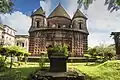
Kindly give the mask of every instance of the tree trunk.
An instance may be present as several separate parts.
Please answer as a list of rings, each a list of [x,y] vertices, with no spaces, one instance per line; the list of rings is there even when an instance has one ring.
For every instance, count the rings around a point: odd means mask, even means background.
[[[7,59],[7,56],[5,56],[4,63]]]
[[[120,54],[116,54],[116,59],[119,60],[120,60]]]
[[[10,69],[12,69],[13,61],[13,57],[11,53],[11,60],[10,65]]]
[[[28,59],[28,57],[26,55],[24,58],[25,65],[27,63]]]
[[[120,39],[116,39],[115,42],[116,54],[116,59],[119,60],[120,60],[120,44],[119,46],[120,43],[117,41]]]

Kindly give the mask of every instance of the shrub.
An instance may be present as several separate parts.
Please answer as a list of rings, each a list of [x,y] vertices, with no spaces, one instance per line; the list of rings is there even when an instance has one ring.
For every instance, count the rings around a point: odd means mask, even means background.
[[[32,53],[27,53],[27,51],[24,55],[24,60],[25,64],[26,64],[28,60],[28,56]]]
[[[45,66],[46,59],[45,58],[45,54],[43,53],[41,53],[39,61],[39,65],[40,69],[44,68]]]
[[[88,50],[88,54],[91,55],[91,58],[95,58],[97,61],[97,62],[101,61],[99,62],[104,62],[108,60],[111,60],[115,55],[115,46],[111,45],[107,45],[101,44],[92,48],[89,48]]]
[[[5,62],[3,57],[1,55],[0,58],[0,70],[1,72],[6,70],[7,66],[6,62]]]
[[[55,56],[68,56],[68,46],[66,45],[61,46],[63,45],[56,45],[52,47],[49,47],[48,50],[48,56],[52,55]],[[54,53],[58,53],[59,54],[54,54]],[[62,53],[63,53],[63,54],[62,55]]]

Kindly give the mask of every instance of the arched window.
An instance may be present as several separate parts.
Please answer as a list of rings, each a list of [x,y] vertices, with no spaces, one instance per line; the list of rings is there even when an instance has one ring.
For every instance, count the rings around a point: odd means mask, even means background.
[[[24,47],[24,43],[22,43],[22,47]]]
[[[59,23],[58,26],[59,29],[61,27]]]
[[[17,43],[17,46],[19,46],[19,43]]]
[[[79,29],[82,29],[82,23],[80,21],[79,25]]]
[[[47,22],[48,28],[49,26],[49,22]]]
[[[70,23],[69,28],[72,28],[72,25]]]
[[[39,25],[40,23],[37,19],[36,23],[37,21],[37,28],[39,28]]]

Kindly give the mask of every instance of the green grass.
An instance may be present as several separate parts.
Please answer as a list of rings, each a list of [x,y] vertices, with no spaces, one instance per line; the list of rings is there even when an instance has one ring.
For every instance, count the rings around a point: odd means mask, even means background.
[[[75,66],[75,68],[76,68],[86,75],[88,79],[89,80],[120,80],[120,61],[108,61],[104,63],[99,65],[94,65],[96,66],[92,65],[94,66],[88,65],[89,66],[81,65]]]
[[[116,61],[108,61],[102,64],[91,63],[90,62],[87,66],[86,63],[68,63],[68,68],[74,69],[75,68],[79,70],[84,74],[87,76],[87,80],[120,80],[120,61],[114,60]],[[38,68],[39,70],[39,64],[37,63],[28,63],[26,64],[25,64],[19,67],[14,67],[14,69],[12,69],[12,73],[17,72],[15,71],[20,72],[21,72],[21,75],[24,79],[28,77],[30,73],[31,73],[37,70]],[[8,71],[5,72],[1,73],[0,72],[0,76],[4,74],[8,74],[10,72]],[[49,65],[48,63],[47,66]]]
[[[39,66],[38,63],[29,63],[22,65],[18,67],[17,66],[12,69],[10,72],[10,70],[4,71],[6,72],[2,72],[1,71],[0,76],[4,75],[8,75],[12,74],[13,76],[16,72],[20,72],[21,77],[24,79],[26,79],[29,75],[31,73],[37,70],[38,68],[39,70]]]

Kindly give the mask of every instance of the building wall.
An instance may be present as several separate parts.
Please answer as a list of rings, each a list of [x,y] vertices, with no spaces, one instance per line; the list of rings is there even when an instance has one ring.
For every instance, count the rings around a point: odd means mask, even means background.
[[[3,45],[4,40],[3,39],[3,33],[4,29],[0,27],[0,45]]]
[[[3,29],[0,28],[0,41],[2,39],[2,35]]]
[[[69,46],[71,56],[83,56],[83,55],[87,50],[88,42],[87,44],[88,40],[87,38],[88,34],[88,33],[86,25],[86,19],[82,18],[83,17],[78,18],[70,19],[60,16],[62,17],[57,16],[49,18],[46,19],[47,21],[46,22],[47,22],[47,26],[45,26],[43,25],[46,25],[44,20],[45,20],[45,18],[46,17],[40,16],[34,16],[36,15],[32,16],[32,25],[29,31],[29,52],[32,53],[32,56],[36,56],[43,52],[46,52],[47,51],[47,47],[50,45],[54,45],[59,44],[63,45],[64,44],[68,45],[68,48]],[[36,19],[40,18],[38,19],[40,19],[39,22],[40,20],[39,24],[40,23],[39,27],[37,27]],[[43,26],[41,26],[42,24]]]
[[[45,21],[45,18],[41,16],[33,16],[32,19],[32,26],[35,28],[40,28],[44,26],[46,25],[44,25]],[[39,22],[39,26],[37,26],[37,22]]]
[[[15,45],[25,48],[28,52],[29,48],[28,50],[29,46],[29,36],[27,35],[14,35],[16,34],[16,30],[15,30],[10,27],[6,25],[4,25],[3,28],[0,28],[0,45],[6,46],[10,46]]]
[[[15,35],[16,31],[8,26],[4,26],[4,30],[6,31],[3,32],[4,38],[4,45],[8,46],[11,45],[15,45]]]
[[[47,19],[47,23],[49,28],[69,28],[71,23],[71,20],[63,17],[55,17]]]
[[[65,31],[59,30],[47,30],[43,31],[37,31],[29,34],[31,35],[29,38],[30,41],[29,46],[29,52],[33,54],[32,55],[36,56],[43,52],[46,52],[47,51],[47,47],[50,45],[54,45],[58,44],[62,45],[64,44],[68,45],[69,48],[71,53],[71,56],[82,56],[85,51],[87,50],[87,36],[85,35],[86,37],[84,37],[84,34],[80,32],[72,31],[70,31],[66,30],[68,31],[63,30]]]
[[[22,47],[26,49],[28,53],[29,45],[29,40],[27,35],[27,37],[23,35],[16,35],[16,45]]]
[[[36,56],[43,52],[47,52],[47,48],[49,45],[62,44],[60,45],[64,44],[68,45],[70,49],[71,56],[81,56],[86,52],[88,44],[87,42],[88,42],[87,38],[88,34],[84,33],[87,32],[86,23],[87,22],[83,19],[79,18],[77,18],[72,21],[68,19],[59,17],[54,17],[56,18],[47,19],[47,27],[44,28],[44,25],[42,30],[42,28],[38,29],[37,30],[34,26],[34,31],[28,32],[30,33],[29,42],[29,52],[32,53],[33,56]],[[79,28],[79,24],[77,23],[82,22],[81,29]],[[75,24],[74,23],[73,25],[74,21],[76,21]],[[65,26],[65,27],[63,26],[64,24]]]

